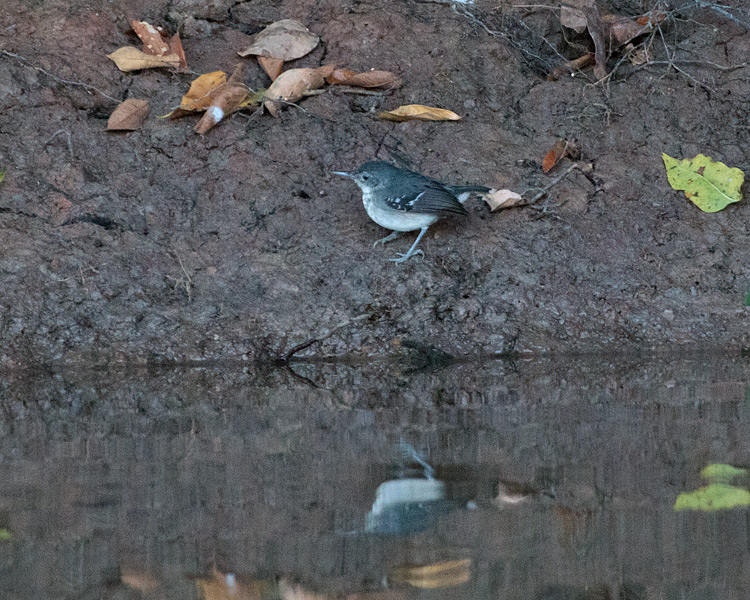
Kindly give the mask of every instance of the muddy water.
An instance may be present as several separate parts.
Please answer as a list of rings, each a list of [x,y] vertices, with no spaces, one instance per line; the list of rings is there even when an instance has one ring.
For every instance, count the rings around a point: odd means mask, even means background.
[[[711,462],[750,466],[750,386],[746,361],[714,361],[703,357],[688,360],[626,359],[448,365],[442,369],[395,365],[296,364],[294,370],[249,371],[238,365],[128,371],[6,373],[0,380],[0,599],[369,598],[578,599],[745,599],[750,591],[748,512],[742,508],[719,512],[673,511],[678,494],[701,487],[700,470]]]

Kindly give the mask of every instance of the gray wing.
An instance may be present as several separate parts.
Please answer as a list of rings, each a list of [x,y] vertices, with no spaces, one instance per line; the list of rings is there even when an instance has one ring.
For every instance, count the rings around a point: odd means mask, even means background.
[[[421,182],[424,190],[420,193],[386,199],[386,204],[391,208],[405,212],[415,212],[434,215],[439,217],[460,215],[465,216],[469,214],[450,190],[438,182],[425,177]]]

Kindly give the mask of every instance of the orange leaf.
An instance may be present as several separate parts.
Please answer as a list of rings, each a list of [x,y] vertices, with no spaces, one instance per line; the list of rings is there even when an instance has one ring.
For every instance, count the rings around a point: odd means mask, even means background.
[[[273,58],[271,57],[257,56],[259,63],[273,81],[280,75],[284,61],[283,59]]]
[[[161,56],[167,54],[171,54],[169,45],[163,36],[161,32],[152,25],[145,21],[140,21],[132,20],[131,23],[133,29],[144,45],[143,52],[147,54]]]
[[[386,120],[399,122],[413,120],[433,120],[437,121],[450,120],[461,120],[460,116],[449,110],[421,105],[415,104],[401,106],[394,110],[379,113],[379,118]]]
[[[188,92],[183,96],[179,108],[170,113],[170,118],[178,118],[190,112],[205,110],[213,101],[217,91],[222,85],[226,83],[226,73],[222,71],[216,71],[201,75],[192,82]]]
[[[141,126],[148,114],[149,110],[149,105],[148,101],[136,99],[128,99],[118,105],[108,119],[107,130],[136,130]]]
[[[542,164],[543,172],[546,173],[552,169],[561,159],[567,156],[570,157],[579,157],[580,153],[580,150],[577,144],[573,142],[565,140],[558,140],[548,152],[545,157]]]
[[[273,82],[266,92],[264,106],[273,116],[278,116],[280,104],[285,103],[294,103],[301,99],[305,92],[322,87],[326,81],[318,69],[306,68],[299,68],[285,71]]]

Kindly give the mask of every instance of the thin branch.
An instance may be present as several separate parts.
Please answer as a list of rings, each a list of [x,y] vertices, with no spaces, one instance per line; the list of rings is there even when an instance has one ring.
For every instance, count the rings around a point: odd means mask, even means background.
[[[56,132],[47,140],[43,143],[43,148],[47,146],[54,138],[61,134],[65,134],[67,138],[67,142],[70,155],[72,160],[74,158],[74,154],[71,137],[71,132],[61,129]]]
[[[44,74],[58,82],[63,84],[81,87],[89,92],[95,92],[108,99],[116,103],[120,103],[120,100],[116,99],[95,87],[86,83],[64,79],[53,74],[40,67],[32,64],[29,60],[22,56],[7,51],[3,49],[0,53],[4,55],[15,59],[22,62],[27,67],[35,70]]]
[[[281,364],[288,364],[295,354],[317,343],[320,343],[332,337],[336,332],[353,324],[370,318],[373,315],[370,313],[366,313],[340,323],[328,331],[322,332],[311,338],[295,346],[287,352],[279,357],[278,362]]]

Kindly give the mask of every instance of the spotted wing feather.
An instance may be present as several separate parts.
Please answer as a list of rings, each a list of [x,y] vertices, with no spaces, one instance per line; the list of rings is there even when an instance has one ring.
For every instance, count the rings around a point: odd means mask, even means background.
[[[451,191],[440,183],[426,178],[420,181],[422,190],[420,193],[388,198],[385,203],[391,208],[405,212],[414,212],[434,215],[440,217],[444,216],[467,215],[467,211]]]

